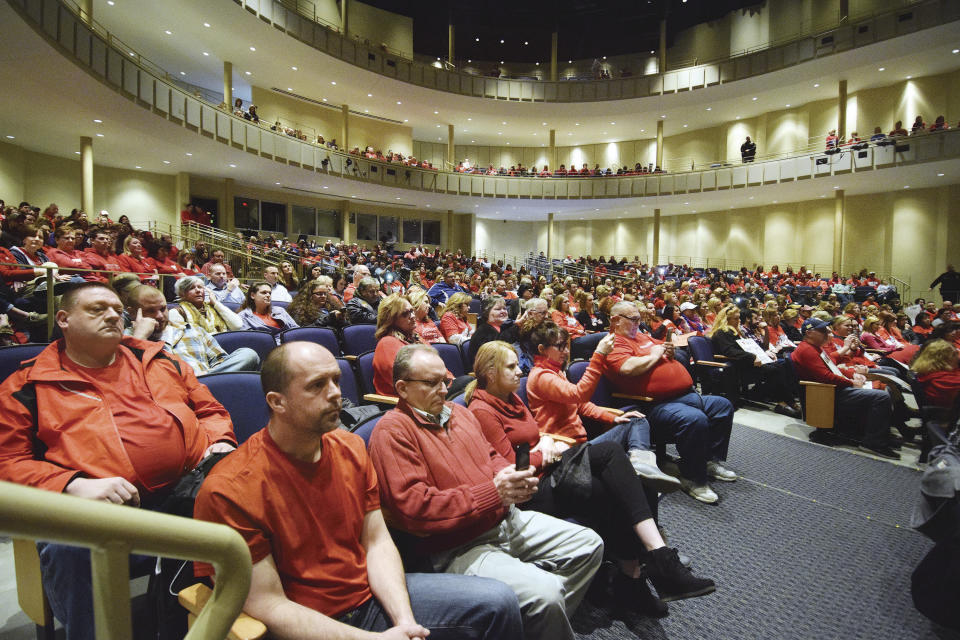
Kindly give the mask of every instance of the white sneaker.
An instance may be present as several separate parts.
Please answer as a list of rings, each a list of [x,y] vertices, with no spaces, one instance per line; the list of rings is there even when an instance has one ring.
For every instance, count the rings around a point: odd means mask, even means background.
[[[721,481],[732,482],[738,479],[738,475],[734,472],[715,461],[709,461],[706,466],[708,476]]]
[[[655,452],[647,450],[633,449],[628,454],[632,467],[644,483],[661,493],[669,493],[681,489],[681,484],[677,478],[663,472],[657,465]]]
[[[719,499],[719,497],[708,484],[697,485],[692,481],[685,478],[680,478],[681,484],[684,491],[693,498],[699,501],[709,504],[715,504]]]

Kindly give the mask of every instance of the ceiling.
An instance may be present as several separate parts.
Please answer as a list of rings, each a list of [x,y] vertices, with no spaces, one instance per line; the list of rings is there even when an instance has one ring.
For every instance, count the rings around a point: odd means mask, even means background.
[[[746,207],[832,197],[833,187],[843,188],[848,195],[933,186],[960,181],[960,159],[786,184],[717,192],[650,198],[551,201],[475,198],[421,192],[338,179],[277,163],[209,140],[137,106],[71,63],[36,33],[4,2],[0,2],[0,33],[5,45],[0,51],[0,86],[17,87],[17,91],[0,91],[0,140],[32,151],[78,160],[79,136],[92,136],[96,164],[169,175],[181,172],[209,178],[234,178],[238,184],[273,190],[294,190],[337,199],[351,198],[393,206],[473,213],[482,217],[525,220],[544,220],[553,211],[558,219],[635,217],[652,215],[654,207],[669,215]],[[705,93],[721,92],[729,87],[717,87]]]
[[[960,68],[960,56],[950,52],[960,46],[956,23],[827,57],[768,74],[702,90],[639,99],[573,104],[503,102],[439,92],[394,80],[325,55],[264,22],[230,0],[93,0],[95,19],[126,43],[135,43],[137,51],[179,79],[222,93],[223,60],[233,62],[235,95],[250,99],[250,85],[281,88],[330,105],[348,104],[353,111],[379,116],[411,126],[414,140],[447,142],[447,124],[454,124],[457,144],[548,147],[550,129],[556,130],[556,145],[565,146],[654,138],[658,119],[665,114],[664,136],[717,125],[836,96],[837,81],[848,78],[848,92],[892,84],[909,76],[931,75]],[[271,121],[271,114],[261,112],[261,117]]]

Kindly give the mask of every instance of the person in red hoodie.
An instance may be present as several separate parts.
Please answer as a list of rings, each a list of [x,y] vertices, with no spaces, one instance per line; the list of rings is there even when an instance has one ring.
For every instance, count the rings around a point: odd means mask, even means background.
[[[855,366],[852,375],[848,376],[833,362],[822,347],[830,340],[829,322],[810,317],[801,327],[803,340],[792,355],[793,364],[799,379],[836,385],[837,425],[853,424],[858,427],[856,432],[861,441],[861,450],[886,458],[901,459],[894,448],[895,442],[890,435],[893,407],[891,398],[886,391],[873,389],[866,379],[867,369],[860,365]]]
[[[932,406],[952,408],[955,404],[960,390],[960,369],[958,365],[960,361],[960,352],[948,341],[941,339],[935,339],[924,345],[910,368],[918,375],[918,381],[923,388],[925,402]]]
[[[121,272],[123,270],[116,256],[111,249],[112,239],[110,232],[102,229],[97,231],[93,236],[91,240],[91,246],[84,251],[83,259],[88,267],[101,271]],[[95,273],[99,280],[103,281],[107,281],[106,275],[102,273]]]
[[[488,441],[507,461],[516,462],[514,446],[526,443],[530,448],[530,463],[535,469],[539,480],[537,493],[520,509],[532,509],[560,518],[572,517],[596,530],[604,540],[606,550],[616,557],[620,570],[615,579],[614,595],[628,608],[639,606],[646,613],[663,615],[667,609],[653,598],[640,571],[638,554],[647,560],[647,573],[662,599],[667,601],[707,594],[715,589],[712,581],[695,577],[679,562],[676,549],[667,548],[653,518],[644,487],[626,459],[622,445],[610,440],[595,440],[587,447],[560,436],[542,433],[533,415],[516,393],[522,374],[516,352],[510,345],[501,341],[492,341],[480,347],[474,365],[477,379],[467,387],[466,397],[470,411],[475,415]],[[593,481],[587,494],[573,495],[554,485],[552,473],[560,474],[581,455],[587,455]],[[612,347],[612,341],[601,348]]]
[[[467,408],[446,401],[446,367],[432,346],[413,344],[400,348],[393,367],[394,386],[400,398],[398,406],[381,418],[370,438],[369,450],[380,485],[381,506],[390,524],[415,536],[416,549],[426,554],[436,572],[465,574],[497,579],[513,588],[518,597],[526,637],[556,640],[575,640],[569,620],[580,603],[602,560],[602,540],[594,531],[535,511],[513,508],[515,504],[526,502],[535,494],[538,483],[531,466],[518,471],[487,442],[478,421]]]

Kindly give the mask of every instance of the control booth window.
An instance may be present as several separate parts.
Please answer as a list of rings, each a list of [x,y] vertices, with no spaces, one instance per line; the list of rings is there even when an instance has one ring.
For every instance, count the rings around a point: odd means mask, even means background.
[[[260,222],[259,201],[250,198],[234,197],[234,227],[239,230],[256,233],[260,231]]]
[[[441,225],[440,221],[432,220],[424,220],[422,230],[422,244],[427,245],[437,245],[441,244]]]
[[[291,230],[292,235],[298,236],[303,235],[312,236],[317,235],[317,208],[294,205],[292,207],[292,223],[293,227]]]
[[[402,225],[402,242],[409,245],[412,244],[421,244],[421,220],[417,219],[408,218],[403,220]]]
[[[263,202],[261,205],[261,228],[263,231],[276,232],[286,234],[286,205],[282,203]]]
[[[341,237],[341,223],[340,212],[336,210],[325,210],[319,209],[317,212],[316,235],[326,237],[338,238]]]
[[[370,214],[358,214],[356,216],[356,222],[357,228],[356,232],[358,241],[378,241],[377,226],[377,216]]]

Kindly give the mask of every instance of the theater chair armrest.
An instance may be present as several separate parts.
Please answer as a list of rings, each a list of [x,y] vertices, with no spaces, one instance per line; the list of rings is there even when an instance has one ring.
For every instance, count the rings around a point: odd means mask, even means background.
[[[572,445],[578,444],[575,439],[565,436],[557,434],[545,433],[541,433],[541,435],[546,435],[550,436],[553,440],[567,444]]]
[[[719,368],[729,368],[729,363],[723,363],[706,360],[698,360],[693,364],[697,365],[701,365]]]
[[[654,398],[644,396],[636,395],[624,394],[615,392],[610,395],[615,398],[632,400],[642,402],[652,402]]]
[[[732,359],[720,354],[714,354],[714,358],[719,361],[729,361]]]
[[[191,620],[198,616],[212,594],[212,590],[202,583],[198,583],[181,590],[178,594],[178,601],[190,614]],[[237,619],[233,623],[227,640],[257,640],[266,636],[267,630],[266,626],[260,621],[241,612]]]
[[[398,397],[382,395],[380,394],[372,393],[363,395],[363,399],[368,402],[378,404],[383,404],[396,405],[400,401]]]
[[[880,355],[884,355],[887,353],[885,350],[879,349],[865,348],[864,351],[868,353],[876,354]]]
[[[357,360],[358,356],[354,355],[344,355],[343,358],[347,360],[352,362]]]
[[[620,409],[609,407],[604,407],[602,406],[598,408],[618,416],[622,415],[626,412]]]
[[[821,388],[835,388],[836,386],[834,385],[812,381],[799,380],[799,385]]]

